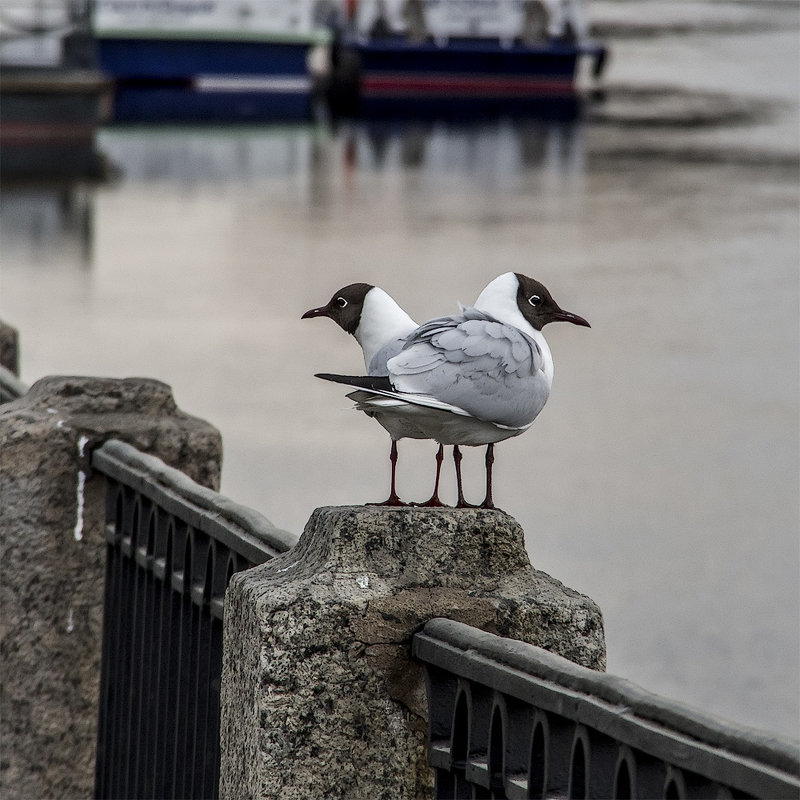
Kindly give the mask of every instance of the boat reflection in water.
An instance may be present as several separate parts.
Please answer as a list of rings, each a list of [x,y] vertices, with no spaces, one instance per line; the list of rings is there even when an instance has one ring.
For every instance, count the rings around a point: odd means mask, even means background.
[[[469,120],[452,116],[448,118],[419,116],[400,120],[373,118],[348,124],[343,132],[341,146],[344,166],[365,169],[423,168],[433,173],[455,169],[487,174],[512,174],[518,170],[543,171],[561,178],[580,173],[584,163],[580,121],[576,118],[549,118],[532,116]]]
[[[500,117],[471,120],[418,115],[413,118],[378,118],[315,123],[245,126],[183,125],[109,125],[98,135],[98,145],[114,172],[113,186],[131,191],[158,180],[178,187],[226,184],[249,186],[256,180],[295,176],[306,189],[309,208],[320,210],[338,204],[353,174],[381,173],[398,180],[411,169],[433,181],[443,174],[465,171],[485,176],[488,181],[523,172],[541,176],[549,189],[568,184],[583,175],[584,154],[581,118]],[[54,178],[50,180],[6,181],[0,199],[0,217],[6,259],[39,266],[50,262],[72,269],[90,270],[95,268],[93,248],[95,207],[106,185]]]
[[[439,174],[464,171],[480,176],[508,177],[520,174],[545,175],[557,184],[582,174],[584,163],[583,124],[580,115],[546,117],[511,115],[475,118],[422,114],[404,117],[378,117],[301,123],[254,125],[110,126],[102,133],[101,144],[124,184],[138,184],[156,180],[182,186],[209,183],[249,186],[258,180],[290,177],[309,188],[308,204],[317,209],[347,188],[349,174],[384,172],[399,180],[413,167],[433,181]]]
[[[28,266],[36,270],[66,267],[68,271],[89,271],[93,265],[95,199],[94,188],[80,181],[60,180],[5,182],[0,197],[0,239],[3,243],[3,257],[6,268]]]

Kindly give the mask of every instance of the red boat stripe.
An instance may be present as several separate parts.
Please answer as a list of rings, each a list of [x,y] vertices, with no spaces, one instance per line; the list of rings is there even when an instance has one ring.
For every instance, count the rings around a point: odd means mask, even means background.
[[[366,73],[361,80],[361,89],[366,94],[420,94],[424,95],[439,94],[534,94],[572,91],[573,86],[571,78],[486,76],[474,75],[414,75],[383,73]]]

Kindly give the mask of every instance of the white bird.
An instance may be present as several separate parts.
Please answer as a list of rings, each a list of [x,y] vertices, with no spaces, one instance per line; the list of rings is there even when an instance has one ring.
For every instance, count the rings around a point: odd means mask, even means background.
[[[353,335],[362,349],[368,376],[388,376],[387,361],[401,351],[406,337],[418,328],[418,324],[382,289],[367,283],[353,283],[337,291],[326,305],[306,311],[301,318],[328,317],[338,324],[343,330]],[[430,437],[415,425],[414,421],[407,415],[399,415],[379,409],[370,409],[366,412],[377,420],[390,434],[392,441],[390,453],[391,473],[390,495],[383,505],[405,505],[397,495],[396,488],[397,440],[404,438],[426,439]],[[420,505],[435,506],[443,505],[437,496],[444,448],[440,444],[436,458],[437,465],[435,485],[432,497]]]
[[[359,388],[347,396],[356,401],[356,408],[375,415],[391,413],[394,418],[404,418],[441,445],[454,445],[459,507],[466,505],[461,485],[459,445],[475,446],[486,445],[486,494],[482,507],[494,508],[492,493],[493,444],[527,431],[548,400],[553,378],[553,359],[541,328],[557,320],[590,327],[586,319],[561,309],[541,282],[511,271],[496,278],[484,288],[473,307],[462,308],[461,314],[433,319],[406,336],[399,352],[387,360],[387,375],[359,377],[323,374],[319,377]]]

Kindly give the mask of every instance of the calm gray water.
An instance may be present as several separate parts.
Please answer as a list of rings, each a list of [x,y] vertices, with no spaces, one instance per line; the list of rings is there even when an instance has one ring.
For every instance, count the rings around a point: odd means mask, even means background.
[[[657,691],[748,724],[797,736],[800,647],[798,393],[800,387],[798,169],[798,24],[795,4],[594,2],[594,17],[617,25],[606,99],[577,124],[503,120],[475,124],[311,125],[227,127],[112,127],[100,133],[99,147],[119,169],[119,179],[98,187],[3,187],[0,315],[21,331],[23,378],[29,383],[46,374],[147,375],[171,384],[181,407],[218,425],[225,441],[223,491],[299,533],[314,506],[382,500],[388,489],[388,438],[379,426],[351,410],[341,390],[312,378],[314,371],[357,372],[364,367],[355,342],[326,320],[300,321],[300,314],[351,280],[381,284],[419,321],[471,302],[491,277],[511,269],[540,278],[565,307],[587,317],[594,327],[552,326],[546,330],[557,366],[551,401],[529,433],[497,447],[495,500],[524,526],[533,564],[593,597],[605,612],[610,670]],[[434,446],[403,441],[398,484],[403,497],[423,500],[431,490]],[[467,452],[468,495],[477,502],[482,492],[482,451]],[[444,496],[455,498],[449,472]]]

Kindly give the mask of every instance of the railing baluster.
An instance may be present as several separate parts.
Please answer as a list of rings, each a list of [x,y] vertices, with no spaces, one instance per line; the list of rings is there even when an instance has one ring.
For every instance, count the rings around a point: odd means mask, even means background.
[[[163,584],[155,574],[154,568],[159,536],[159,518],[163,515],[154,507],[152,518],[152,538],[148,546],[148,564],[151,605],[149,636],[145,644],[148,649],[148,666],[149,678],[147,690],[148,694],[147,714],[145,730],[144,753],[143,798],[153,798],[153,776],[155,769],[155,754],[152,743],[158,738],[159,732],[157,726],[159,670],[159,652],[158,645],[160,637]]]
[[[533,730],[531,738],[531,747],[528,778],[528,796],[534,800],[541,800],[545,797],[547,776],[547,753],[549,732],[546,715],[540,711],[536,711],[533,718]]]
[[[186,797],[186,775],[190,759],[187,754],[187,739],[189,732],[189,706],[191,666],[191,644],[193,629],[193,609],[190,595],[191,583],[192,533],[188,531],[185,542],[183,565],[180,574],[180,622],[177,646],[179,655],[177,675],[178,680],[175,715],[175,729],[176,735],[174,745],[173,770],[173,784],[172,797]]]
[[[152,555],[153,540],[155,536],[155,512],[143,504],[140,521],[140,538],[138,539],[135,557],[143,594],[141,636],[138,645],[140,668],[138,683],[139,701],[137,705],[137,721],[134,781],[131,793],[131,797],[142,798],[147,797],[147,776],[151,768],[148,762],[147,752],[152,730],[153,697],[152,692],[152,672],[155,601],[154,579],[149,561]]]
[[[570,777],[572,748],[575,727],[574,723],[556,714],[547,714],[549,736],[547,756],[547,782],[546,793],[553,795],[567,795]]]
[[[642,797],[659,797],[663,793],[666,782],[667,767],[665,762],[633,749],[633,754],[635,765],[635,773],[633,777],[635,796]]]
[[[153,773],[153,798],[163,798],[169,796],[167,789],[170,771],[168,767],[168,754],[171,743],[170,732],[174,730],[170,716],[175,690],[174,626],[177,619],[176,606],[178,600],[172,588],[172,572],[173,544],[175,537],[175,520],[170,517],[167,527],[164,557],[164,568],[161,580],[161,609],[160,632],[158,643],[159,661],[159,682],[157,712],[157,734],[155,742],[155,763]]]
[[[219,780],[220,766],[220,750],[219,746],[220,724],[220,699],[223,644],[223,633],[222,620],[215,617],[211,621],[211,644],[209,650],[209,661],[210,679],[208,683],[208,697],[209,719],[207,730],[205,746],[205,768],[203,796],[210,797],[216,795]]]
[[[124,758],[122,751],[124,714],[127,679],[126,667],[127,639],[126,627],[123,623],[128,605],[128,563],[121,550],[122,542],[125,533],[126,519],[130,506],[129,499],[130,493],[121,488],[119,494],[115,552],[116,556],[115,594],[112,612],[107,617],[104,626],[111,631],[112,643],[108,653],[113,654],[113,668],[109,683],[109,691],[112,698],[108,727],[111,732],[110,746],[107,750],[107,776],[106,797],[122,797],[121,781]]]
[[[189,761],[188,781],[185,790],[185,795],[191,797],[202,796],[205,753],[205,736],[208,724],[207,713],[207,688],[210,677],[208,673],[207,660],[211,642],[209,603],[212,575],[213,555],[209,540],[195,554],[194,574],[192,582],[191,597],[193,605],[194,625],[192,640],[192,658],[190,664],[192,671],[190,699],[190,720],[191,730],[197,732],[192,738],[192,744]]]
[[[570,762],[570,771],[568,796],[577,800],[585,800],[588,796],[589,759],[591,753],[588,742],[588,737],[581,731],[577,731],[574,739]]]
[[[123,571],[122,608],[118,623],[122,639],[121,657],[122,663],[121,687],[129,687],[126,699],[120,704],[119,727],[119,763],[121,768],[116,788],[116,797],[129,798],[129,781],[132,756],[131,747],[123,744],[131,741],[131,724],[132,708],[135,701],[134,684],[135,671],[136,607],[138,596],[138,585],[135,564],[132,558],[133,543],[135,539],[135,528],[138,524],[138,503],[133,498],[129,504],[133,509],[131,514],[126,514],[123,531],[122,546],[123,555],[122,564]]]
[[[170,589],[165,583],[169,573],[167,565],[168,554],[171,550],[172,524],[170,515],[159,509],[156,514],[156,525],[153,555],[153,589],[155,600],[153,637],[151,645],[153,652],[153,678],[151,684],[151,690],[153,699],[151,733],[147,743],[148,748],[145,796],[149,798],[162,797],[161,783],[163,774],[161,753],[165,743],[165,729],[166,719],[164,712],[168,704],[168,696],[166,692],[170,645],[169,634],[169,611]]]
[[[616,764],[619,756],[620,744],[612,739],[588,727],[587,731],[588,749],[588,792],[591,797],[610,797],[613,792]]]
[[[488,765],[489,780],[492,797],[498,800],[506,800],[504,781],[505,769],[505,728],[503,716],[500,706],[496,705],[492,714],[489,740]]]
[[[201,647],[201,676],[198,681],[198,685],[204,717],[198,743],[200,756],[198,774],[198,794],[207,797],[215,792],[215,777],[217,773],[219,730],[219,695],[222,660],[221,621],[215,617],[212,605],[220,588],[224,592],[226,572],[229,560],[229,552],[227,548],[215,542],[211,542],[207,566],[203,600],[203,617],[207,632],[206,646]]]
[[[115,622],[118,612],[118,599],[120,595],[118,587],[118,573],[119,569],[117,541],[122,517],[122,494],[118,483],[111,479],[106,479],[106,560],[104,602],[107,618],[103,630],[103,651],[109,653],[116,651],[116,629]],[[114,692],[117,685],[116,676],[117,659],[109,658],[101,661],[100,696],[100,707],[98,723],[98,734],[97,755],[95,767],[95,784],[102,797],[111,793],[109,783],[110,777],[111,751],[114,741],[112,711],[114,704]]]

